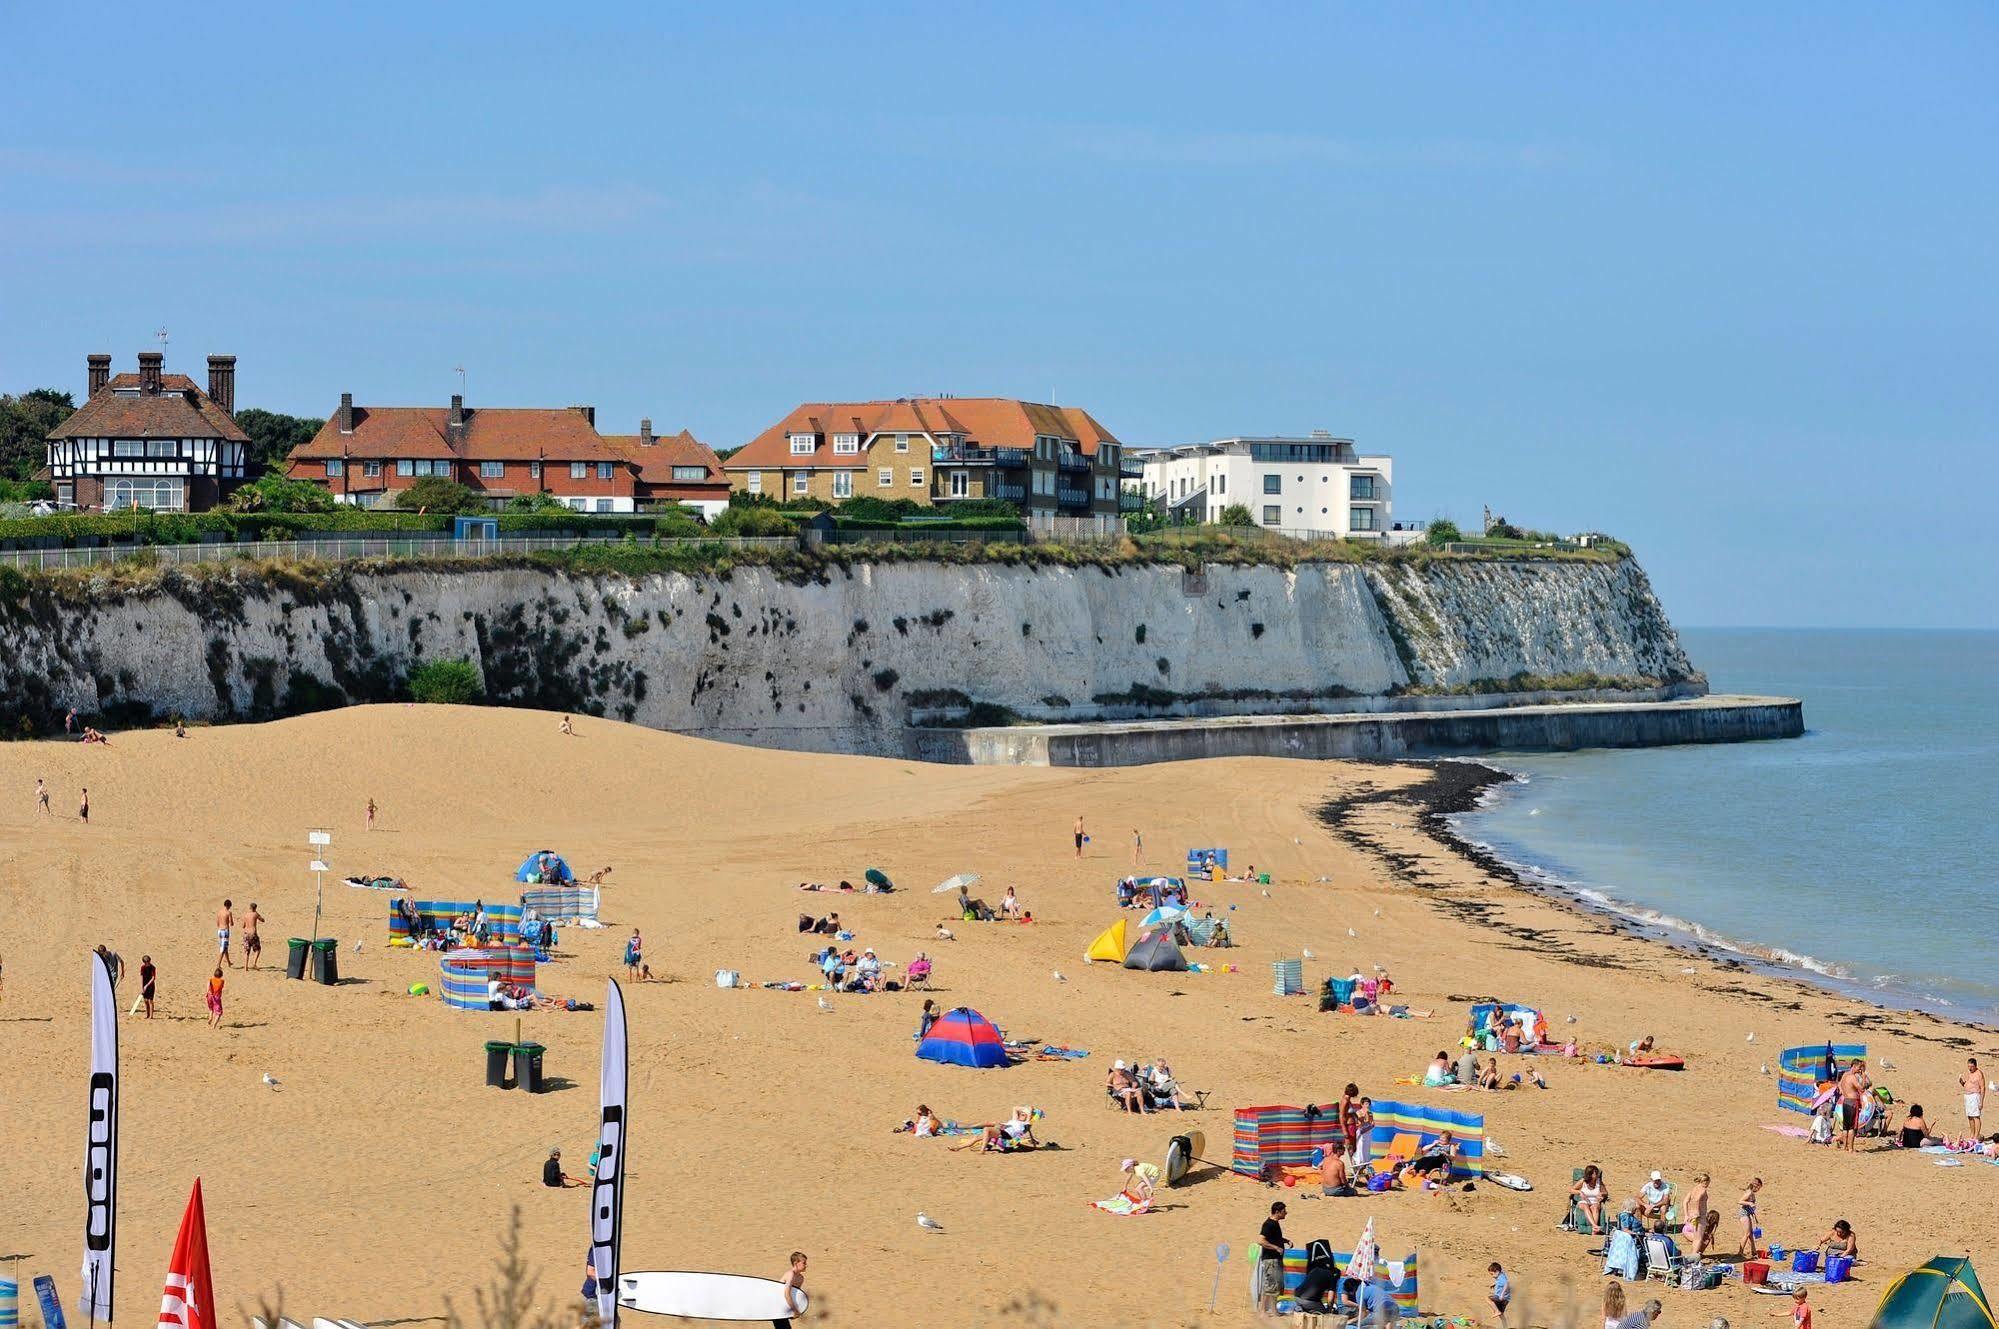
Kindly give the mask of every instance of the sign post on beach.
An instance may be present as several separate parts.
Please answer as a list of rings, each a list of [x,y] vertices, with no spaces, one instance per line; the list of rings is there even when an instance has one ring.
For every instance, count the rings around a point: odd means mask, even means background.
[[[318,939],[317,931],[320,924],[323,901],[323,874],[329,869],[324,859],[324,852],[331,844],[330,832],[315,830],[308,833],[308,843],[316,852],[308,868],[315,874],[315,911],[312,938],[315,945]]]

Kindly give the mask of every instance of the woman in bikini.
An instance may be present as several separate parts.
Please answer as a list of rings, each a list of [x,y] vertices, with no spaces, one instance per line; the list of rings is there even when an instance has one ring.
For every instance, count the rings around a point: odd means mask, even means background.
[[[1692,1185],[1682,1205],[1687,1218],[1682,1227],[1682,1237],[1696,1250],[1696,1259],[1705,1254],[1706,1246],[1712,1235],[1712,1227],[1707,1224],[1710,1208],[1709,1192],[1710,1180],[1708,1173],[1700,1172],[1693,1177]]]

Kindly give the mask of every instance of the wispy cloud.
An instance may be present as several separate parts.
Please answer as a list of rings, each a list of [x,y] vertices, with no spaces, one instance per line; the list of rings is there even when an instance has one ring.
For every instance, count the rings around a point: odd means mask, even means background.
[[[1319,165],[1383,168],[1408,167],[1448,169],[1539,169],[1557,164],[1565,154],[1553,145],[1500,143],[1472,140],[1366,141],[1280,131],[1197,131],[1182,133],[1109,125],[1081,125],[1060,130],[1057,141],[1068,150],[1121,164],[1253,168],[1296,165]]]

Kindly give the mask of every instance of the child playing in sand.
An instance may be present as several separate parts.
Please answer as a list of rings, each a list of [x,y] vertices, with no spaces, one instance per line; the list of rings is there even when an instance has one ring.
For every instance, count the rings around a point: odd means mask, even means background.
[[[210,1028],[218,1030],[223,1011],[223,993],[225,982],[222,969],[216,968],[207,986],[206,1003],[210,1013],[208,1023]]]
[[[1494,1309],[1496,1321],[1503,1328],[1506,1323],[1506,1313],[1511,1297],[1510,1280],[1499,1262],[1495,1261],[1489,1265],[1488,1271],[1493,1277],[1493,1284],[1489,1296],[1489,1300]]]
[[[1764,1184],[1761,1178],[1752,1178],[1740,1199],[1740,1217],[1744,1236],[1738,1252],[1745,1261],[1759,1259],[1756,1237],[1758,1232],[1757,1217],[1757,1206],[1759,1194]]]
[[[1794,1329],[1812,1329],[1812,1314],[1808,1302],[1807,1288],[1800,1286],[1793,1290],[1791,1303],[1788,1307],[1780,1306],[1769,1312],[1773,1318],[1788,1315],[1793,1319]]]

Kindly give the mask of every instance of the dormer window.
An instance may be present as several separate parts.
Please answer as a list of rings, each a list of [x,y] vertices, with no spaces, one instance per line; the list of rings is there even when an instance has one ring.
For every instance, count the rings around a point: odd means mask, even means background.
[[[816,435],[809,433],[794,433],[789,436],[789,449],[791,455],[810,455],[815,451],[816,443]]]
[[[860,439],[858,433],[837,433],[832,436],[833,452],[838,455],[853,455],[859,452]]]

